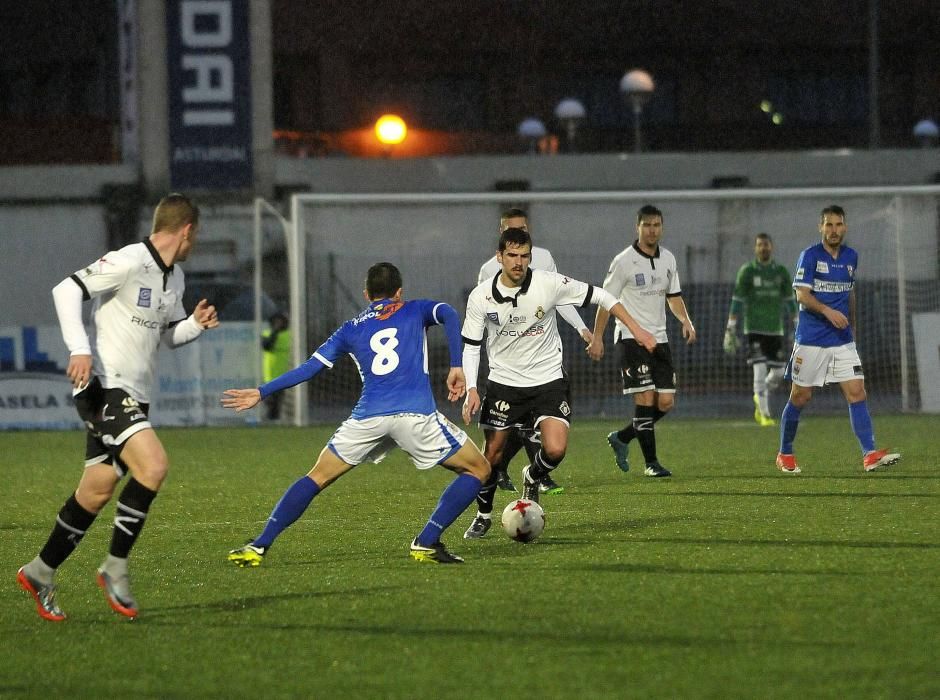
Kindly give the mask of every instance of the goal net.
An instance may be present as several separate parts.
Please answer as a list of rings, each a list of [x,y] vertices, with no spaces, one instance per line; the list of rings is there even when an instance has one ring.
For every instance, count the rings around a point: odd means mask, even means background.
[[[819,241],[818,218],[822,207],[834,203],[845,207],[849,229],[846,242],[859,251],[857,343],[864,364],[869,401],[876,412],[921,410],[921,383],[916,358],[917,323],[940,310],[940,226],[938,222],[940,187],[872,188],[626,192],[501,192],[454,194],[293,195],[291,209],[292,245],[290,267],[292,319],[306,358],[334,329],[365,306],[362,292],[366,269],[377,261],[391,261],[402,270],[406,298],[434,298],[450,303],[462,314],[481,264],[496,253],[499,213],[512,205],[526,209],[534,244],[550,249],[561,272],[593,284],[602,284],[611,259],[635,239],[635,211],[650,202],[665,212],[662,245],[676,255],[684,297],[698,332],[698,342],[687,347],[671,314],[669,331],[679,383],[677,411],[686,416],[747,417],[753,412],[751,374],[742,352],[728,357],[721,348],[736,270],[753,258],[754,234],[767,231],[775,241],[774,258],[792,271],[801,250]],[[605,335],[608,352],[602,363],[591,363],[575,330],[559,320],[575,410],[579,416],[625,416],[626,409],[612,345],[612,322]],[[343,361],[298,391],[296,423],[335,421],[348,415],[361,386],[355,363]],[[430,370],[441,407],[446,403],[442,389],[448,363],[444,333],[429,331]],[[814,397],[814,411],[844,411],[844,400],[834,387]],[[782,388],[772,398],[774,412],[782,408],[787,392]],[[594,308],[581,313],[590,328],[593,324]]]

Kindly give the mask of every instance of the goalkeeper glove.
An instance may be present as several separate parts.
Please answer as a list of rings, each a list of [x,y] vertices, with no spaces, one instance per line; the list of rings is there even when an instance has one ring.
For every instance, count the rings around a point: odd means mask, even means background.
[[[738,348],[738,338],[732,329],[728,328],[724,335],[723,347],[726,354],[732,355],[735,354]]]

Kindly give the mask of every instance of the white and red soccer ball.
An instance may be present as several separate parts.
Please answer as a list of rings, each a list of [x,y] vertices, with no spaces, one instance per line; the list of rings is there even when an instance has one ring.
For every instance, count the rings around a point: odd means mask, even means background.
[[[523,543],[532,541],[539,537],[544,528],[545,522],[544,512],[537,502],[525,499],[519,499],[509,503],[502,512],[501,521],[503,527],[508,536],[512,539]]]

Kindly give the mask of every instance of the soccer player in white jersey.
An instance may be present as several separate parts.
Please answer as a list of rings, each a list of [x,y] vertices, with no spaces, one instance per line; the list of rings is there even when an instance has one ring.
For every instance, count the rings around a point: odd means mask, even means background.
[[[66,618],[57,602],[54,577],[59,567],[74,550],[103,507],[109,502],[119,481],[130,471],[130,478],[118,498],[109,554],[97,571],[97,581],[112,609],[129,618],[136,618],[139,609],[132,594],[128,574],[128,556],[141,531],[151,505],[168,471],[168,457],[148,418],[157,348],[162,343],[174,348],[197,339],[204,330],[219,326],[216,309],[203,298],[189,317],[183,309],[184,275],[176,263],[186,260],[194,244],[199,224],[199,210],[186,196],[171,193],[156,206],[150,238],[106,254],[61,282],[52,291],[64,341],[71,354],[66,374],[73,383],[76,409],[87,427],[85,468],[77,488],[60,510],[50,536],[38,556],[18,571],[18,583],[35,598],[39,615],[55,622]],[[93,332],[90,339],[82,322],[82,300],[94,299]]]
[[[676,261],[672,253],[659,245],[663,232],[663,216],[659,209],[647,204],[638,210],[636,221],[637,239],[613,259],[603,287],[618,299],[643,328],[656,336],[655,348],[647,348],[627,326],[617,322],[614,338],[618,347],[624,394],[633,394],[636,416],[623,429],[609,434],[607,440],[614,452],[617,465],[624,472],[629,470],[628,452],[629,442],[636,436],[643,453],[646,465],[645,474],[652,477],[669,477],[672,473],[660,464],[657,457],[654,424],[674,407],[676,387],[676,377],[666,331],[666,304],[682,326],[682,334],[688,344],[696,341],[696,332],[682,297]],[[592,358],[598,360],[604,355],[603,335],[610,315],[600,307],[595,318],[594,339],[588,351]]]
[[[357,363],[363,382],[362,394],[350,417],[338,428],[321,452],[313,468],[289,487],[274,508],[261,534],[249,543],[229,553],[228,560],[242,567],[258,566],[277,537],[303,514],[316,495],[352,468],[365,461],[379,462],[395,444],[405,451],[420,470],[440,465],[458,475],[445,490],[426,525],[411,543],[410,554],[417,561],[447,564],[463,563],[463,559],[450,553],[440,539],[442,533],[472,503],[482,483],[490,477],[490,465],[466,433],[437,411],[428,374],[426,328],[444,324],[450,353],[450,370],[446,379],[451,402],[463,397],[466,385],[461,363],[460,323],[458,314],[449,304],[427,300],[403,301],[402,275],[393,264],[385,262],[373,265],[368,271],[364,293],[369,304],[361,313],[338,328],[303,365],[285,373],[258,388],[225,390],[222,404],[237,411],[248,410],[273,393],[309,380],[347,354]]]
[[[502,269],[500,275],[477,286],[469,295],[462,333],[464,342],[463,365],[467,383],[467,396],[462,416],[468,424],[479,409],[486,442],[484,454],[491,463],[499,463],[511,428],[531,426],[540,431],[541,445],[531,464],[523,470],[523,497],[535,501],[539,500],[539,482],[560,464],[566,453],[572,408],[570,403],[568,381],[562,366],[562,344],[557,329],[556,306],[600,304],[629,328],[641,343],[652,349],[656,339],[641,328],[616,299],[602,289],[557,273],[530,269],[531,237],[523,229],[509,228],[501,234],[497,253]],[[485,335],[489,365],[489,373],[482,407],[477,384],[481,346]],[[488,506],[480,506],[476,519],[492,520],[492,494]]]
[[[496,476],[496,485],[503,490],[516,491],[508,472],[509,463],[524,445],[531,462],[537,451],[537,436],[530,430],[512,430],[504,450],[501,464],[492,466]],[[574,306],[558,306],[558,314],[577,331],[587,345],[591,342],[593,336]],[[528,231],[528,217],[524,210],[517,208],[511,208],[502,213],[499,224],[499,234],[508,228],[518,228]],[[545,248],[533,246],[530,266],[535,269],[557,272],[556,263],[550,251]],[[495,254],[485,262],[479,270],[477,284],[492,279],[503,271]],[[563,493],[564,488],[555,483],[551,475],[547,475],[540,485],[540,492],[554,495]],[[478,534],[468,530],[464,537],[474,537]]]
[[[866,472],[897,463],[901,454],[876,449],[871,417],[868,409],[862,365],[854,339],[856,305],[855,282],[858,265],[858,253],[844,243],[847,227],[843,208],[832,204],[821,211],[819,227],[821,242],[804,250],[800,256],[793,282],[800,308],[793,349],[785,377],[792,381],[789,400],[782,413],[780,447],[776,460],[777,467],[786,474],[801,472],[793,453],[793,442],[798,428],[801,410],[810,402],[814,388],[837,382],[848,404],[850,423],[861,447],[863,468]]]

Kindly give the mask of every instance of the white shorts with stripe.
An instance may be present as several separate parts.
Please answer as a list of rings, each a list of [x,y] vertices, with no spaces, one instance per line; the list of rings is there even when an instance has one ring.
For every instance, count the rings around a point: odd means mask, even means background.
[[[785,376],[798,386],[823,386],[830,383],[840,383],[854,379],[864,379],[861,361],[854,342],[848,344],[832,347],[823,347],[795,344]]]
[[[347,464],[356,465],[368,460],[377,463],[396,445],[408,454],[417,468],[426,469],[435,466],[457,452],[467,439],[466,433],[439,412],[428,415],[406,413],[360,419],[349,418],[340,425],[328,443],[328,447]]]

